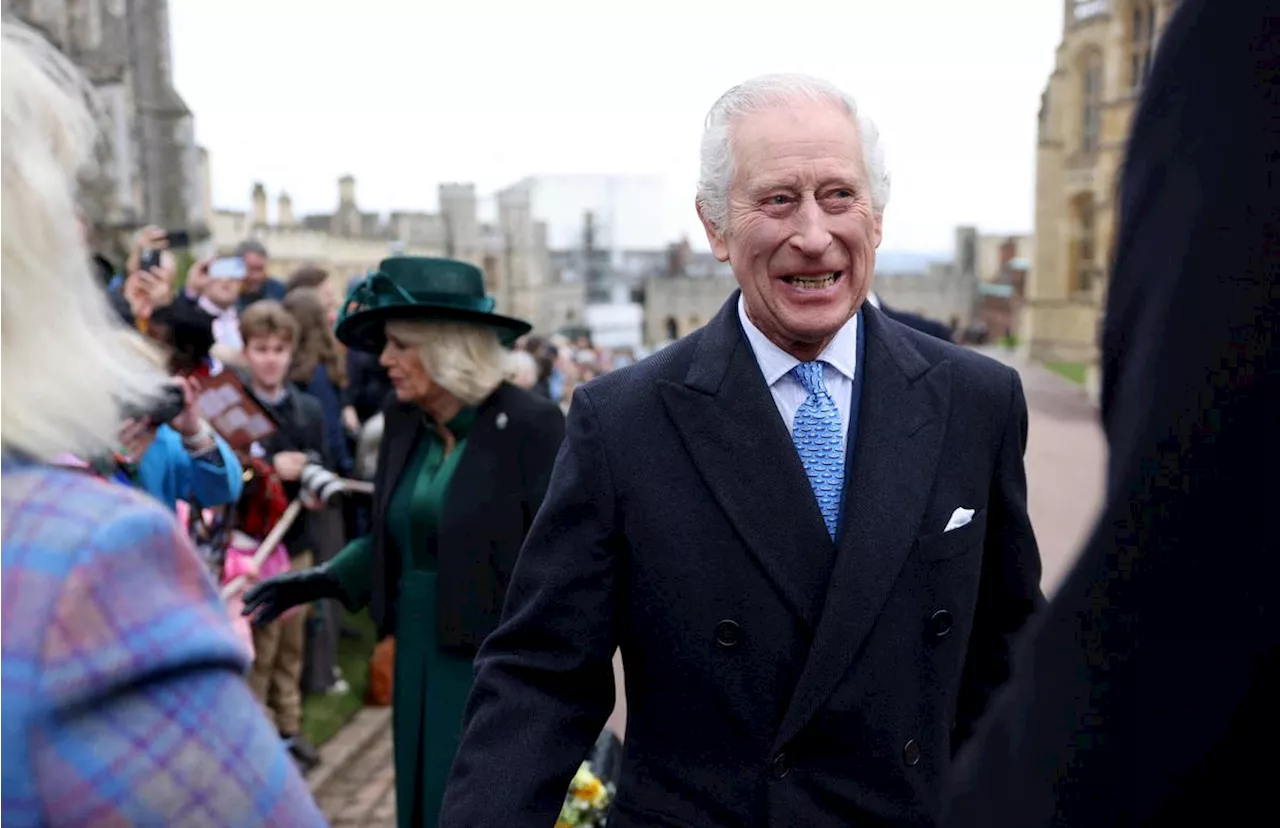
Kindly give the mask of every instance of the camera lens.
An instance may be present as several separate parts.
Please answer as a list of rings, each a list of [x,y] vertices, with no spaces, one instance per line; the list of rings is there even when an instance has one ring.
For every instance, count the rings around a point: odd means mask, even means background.
[[[323,503],[329,503],[333,497],[343,490],[343,484],[337,475],[318,464],[308,463],[303,469],[300,479],[301,486],[313,497]]]

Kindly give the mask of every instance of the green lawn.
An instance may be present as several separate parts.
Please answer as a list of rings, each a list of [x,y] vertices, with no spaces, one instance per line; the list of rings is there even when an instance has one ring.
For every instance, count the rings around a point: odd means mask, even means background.
[[[1084,363],[1068,362],[1051,362],[1046,364],[1046,367],[1073,382],[1077,384],[1084,384],[1087,368],[1088,366]]]
[[[303,736],[317,747],[330,739],[363,707],[368,681],[368,666],[376,641],[374,624],[367,612],[345,614],[345,623],[361,632],[361,638],[341,638],[339,643],[338,664],[350,688],[348,693],[340,695],[313,695],[305,698],[303,708]]]

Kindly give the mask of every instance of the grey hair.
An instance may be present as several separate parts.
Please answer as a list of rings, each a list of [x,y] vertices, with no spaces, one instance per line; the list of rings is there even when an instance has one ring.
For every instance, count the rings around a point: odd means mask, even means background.
[[[268,252],[264,245],[259,241],[255,239],[247,239],[240,242],[235,249],[234,255],[239,258],[251,253],[260,256],[264,258],[268,258]]]
[[[853,97],[825,80],[798,74],[771,74],[750,79],[730,89],[717,100],[707,115],[701,146],[701,166],[696,201],[703,217],[718,231],[726,229],[729,210],[729,193],[736,171],[733,147],[733,128],[742,116],[799,100],[830,103],[841,107],[858,127],[872,208],[877,215],[882,215],[889,199],[890,179],[886,170],[878,129],[873,121],[860,111]]]
[[[48,462],[64,452],[90,457],[114,448],[121,425],[121,406],[142,406],[155,398],[165,378],[121,333],[124,327],[109,307],[103,291],[92,274],[89,255],[78,224],[77,177],[91,161],[97,133],[89,103],[94,92],[85,77],[62,54],[35,31],[7,20],[2,27],[0,114],[0,175],[2,198],[0,309],[0,439],[5,449]]]
[[[417,347],[424,368],[434,381],[466,405],[475,406],[484,401],[505,380],[506,354],[495,331],[486,327],[464,323],[424,321],[388,321],[385,332],[408,345]]]

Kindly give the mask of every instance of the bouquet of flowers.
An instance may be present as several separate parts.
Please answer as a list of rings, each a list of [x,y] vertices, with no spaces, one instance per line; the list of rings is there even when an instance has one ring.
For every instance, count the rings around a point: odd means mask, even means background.
[[[613,784],[604,782],[593,772],[589,763],[584,762],[573,778],[559,817],[555,824],[555,828],[604,828],[615,788]]]

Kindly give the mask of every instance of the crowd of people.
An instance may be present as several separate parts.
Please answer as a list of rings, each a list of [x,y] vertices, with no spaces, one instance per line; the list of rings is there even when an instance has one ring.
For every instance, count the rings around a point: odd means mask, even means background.
[[[243,564],[282,513],[281,505],[304,490],[299,481],[308,462],[346,478],[357,476],[356,457],[362,429],[382,427],[383,407],[393,388],[379,349],[349,348],[333,334],[344,296],[355,297],[369,274],[355,275],[341,291],[328,271],[312,266],[300,268],[281,281],[270,276],[269,252],[258,240],[245,240],[226,258],[195,261],[179,284],[176,259],[164,230],[150,226],[138,233],[121,272],[105,279],[106,294],[120,321],[156,347],[149,351],[184,391],[184,409],[170,422],[127,419],[121,433],[122,465],[137,464],[136,485],[176,510],[216,577],[225,582],[243,573]],[[249,685],[268,710],[291,753],[306,770],[320,761],[316,750],[302,735],[302,696],[307,693],[343,693],[350,687],[335,663],[343,613],[332,600],[251,628],[254,662]],[[612,369],[634,362],[634,351],[593,348],[588,335],[543,337],[524,334],[501,357],[503,378],[568,410],[574,388]],[[268,559],[260,574],[303,569],[332,560],[350,539],[362,535],[371,517],[367,503],[347,500],[314,505],[283,537],[280,552]],[[250,395],[279,427],[273,436],[252,447],[253,456],[241,459],[199,416],[197,402],[201,378],[232,370]],[[372,478],[376,463],[362,473]]]

